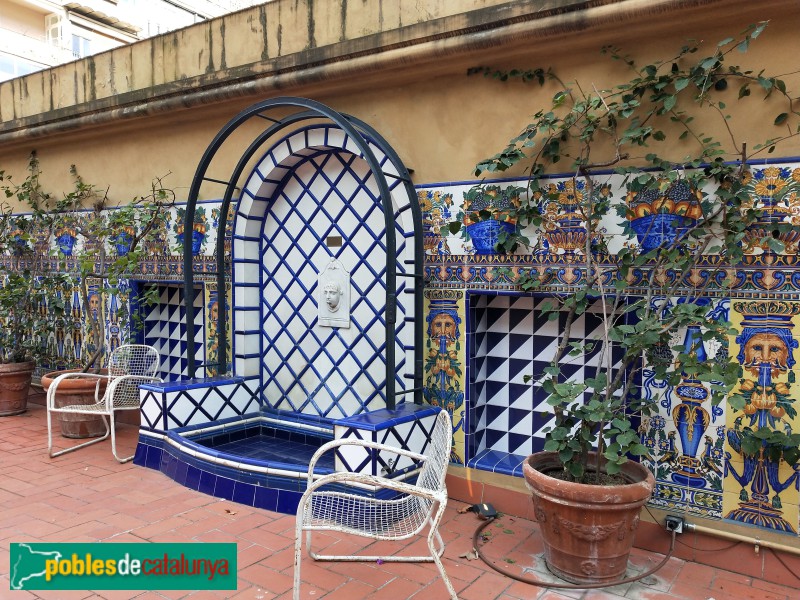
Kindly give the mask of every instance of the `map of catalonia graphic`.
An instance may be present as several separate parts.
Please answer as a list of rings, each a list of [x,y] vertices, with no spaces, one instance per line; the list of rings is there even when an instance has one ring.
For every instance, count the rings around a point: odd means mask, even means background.
[[[25,582],[31,579],[41,578],[45,578],[45,564],[47,560],[60,560],[62,556],[61,552],[53,551],[46,552],[33,550],[28,544],[22,543],[17,545],[18,551],[16,561],[11,565],[10,572],[10,588],[13,590],[19,590],[24,589]]]

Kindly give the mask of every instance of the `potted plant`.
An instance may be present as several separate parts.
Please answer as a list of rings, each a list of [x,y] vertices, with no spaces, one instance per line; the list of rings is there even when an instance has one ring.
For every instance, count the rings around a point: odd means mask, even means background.
[[[64,314],[63,293],[68,280],[64,275],[50,273],[40,256],[35,255],[32,245],[32,233],[41,223],[14,214],[11,206],[4,201],[0,208],[0,416],[16,415],[25,411],[34,370],[38,363],[51,359],[50,336],[55,333],[55,319]],[[31,161],[26,179],[17,186],[5,172],[0,171],[0,186],[6,198],[13,198],[17,203],[42,194],[39,182],[38,163]],[[44,314],[43,307],[47,307],[50,315]]]
[[[39,249],[44,248],[44,255],[36,255],[49,265],[55,258],[62,277],[69,282],[70,291],[76,290],[78,299],[71,307],[74,314],[83,324],[78,372],[100,371],[107,348],[106,329],[108,298],[113,295],[122,296],[126,294],[127,278],[137,273],[146,254],[146,243],[165,218],[165,213],[174,203],[174,193],[161,185],[161,179],[154,180],[149,194],[135,198],[131,202],[115,207],[109,206],[108,192],[84,181],[73,164],[70,170],[74,181],[74,188],[59,198],[46,193],[24,194],[19,198],[26,201],[32,212],[26,222],[36,225],[37,232],[47,231],[46,240],[37,239]],[[71,378],[62,382],[56,396],[56,403],[93,403],[102,389],[97,387],[97,378]],[[102,435],[105,430],[102,419],[80,415],[61,415],[62,436],[78,438]],[[53,379],[64,371],[55,371],[42,375],[42,384],[46,391]],[[41,318],[51,324],[61,315],[52,311],[49,304]],[[143,305],[152,301],[155,290],[146,288],[138,301]],[[129,318],[124,309],[127,304],[121,300],[118,316],[120,320]],[[38,174],[38,159],[32,154],[30,168]]]
[[[497,247],[507,253],[536,248],[560,220],[584,229],[582,247],[574,243],[568,250],[573,266],[570,288],[552,288],[537,269],[520,269],[519,288],[550,296],[549,317],[560,321],[558,346],[547,368],[526,378],[545,391],[554,416],[542,453],[531,455],[523,466],[545,545],[545,558],[552,572],[575,583],[613,583],[623,577],[640,510],[652,493],[654,477],[644,465],[630,458],[651,456],[642,434],[660,399],[641,392],[641,376],[644,369],[684,400],[672,413],[679,435],[700,437],[703,400],[715,405],[728,397],[729,409],[743,413],[728,438],[733,450],[743,449],[753,468],[767,459],[797,464],[798,437],[783,418],[791,409],[787,381],[771,381],[787,368],[773,360],[759,363],[762,345],[750,344],[748,369],[761,374],[755,382],[744,376],[738,357],[725,351],[737,331],[718,315],[709,299],[751,246],[766,252],[782,252],[792,223],[771,219],[769,229],[759,227],[763,210],[753,198],[748,161],[797,133],[797,114],[783,80],[730,64],[733,52],[744,51],[766,26],[763,22],[703,53],[698,45],[688,44],[668,59],[642,64],[612,47],[602,50],[624,67],[627,75],[602,90],[582,82],[566,84],[550,70],[498,71],[488,68],[473,70],[502,80],[517,79],[551,87],[552,106],[538,111],[528,125],[499,153],[477,164],[476,174],[484,176],[524,166],[529,188],[509,215],[518,225]],[[773,138],[753,147],[737,140],[728,115],[726,88],[738,84],[740,101],[749,98],[752,86],[765,90],[767,98],[757,110],[778,110],[768,123],[780,128]],[[573,192],[563,211],[556,202],[559,191],[543,179],[549,167],[570,165],[563,192]],[[601,323],[594,337],[572,334],[573,323],[590,313]],[[720,140],[697,129],[715,117],[722,119],[727,140]],[[581,381],[570,378],[565,367],[576,358],[593,367]],[[629,238],[611,253],[602,251],[614,244],[607,231],[616,216],[615,234]],[[612,180],[628,194],[597,193]],[[702,268],[709,273],[702,286],[692,280]],[[454,234],[464,225],[460,220],[449,227]],[[705,346],[723,349],[707,357]],[[683,333],[681,344],[672,337]]]

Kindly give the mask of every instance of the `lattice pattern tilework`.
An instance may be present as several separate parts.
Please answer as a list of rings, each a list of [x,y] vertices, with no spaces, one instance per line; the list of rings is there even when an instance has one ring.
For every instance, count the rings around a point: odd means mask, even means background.
[[[395,424],[387,428],[375,430],[360,429],[355,427],[334,426],[334,438],[356,438],[380,443],[423,454],[427,448],[436,420],[436,414],[433,415],[416,420]],[[364,472],[375,475],[385,475],[413,467],[415,463],[412,459],[389,453],[378,453],[362,447],[344,446],[336,452],[336,469],[354,472]]]
[[[155,347],[161,358],[161,362],[158,375],[166,380],[176,380],[182,378],[191,377],[188,372],[184,293],[183,286],[176,284],[159,285],[159,302],[156,306],[144,307],[145,314],[144,343]],[[204,318],[202,289],[196,289],[194,302],[195,312],[195,335],[196,347],[195,358],[198,364],[202,364],[204,357]]]
[[[342,132],[334,128],[300,131],[275,147],[259,164],[244,191],[237,220],[234,247],[234,352],[237,374],[261,373],[264,402],[273,408],[337,419],[384,407],[385,369],[385,224],[377,186],[366,162]],[[318,326],[318,275],[334,257],[351,273],[351,325],[349,329]],[[406,351],[411,351],[412,327],[403,320],[412,313],[410,296],[405,295],[406,279],[398,278],[398,301],[396,361],[397,389],[406,387],[402,376],[407,366]],[[411,248],[403,229],[404,217],[398,214],[396,220],[399,271],[406,271],[403,262]],[[248,261],[256,248],[261,257],[259,279],[251,274],[256,265]],[[327,237],[341,236],[342,246],[327,246]],[[383,169],[393,169],[385,156],[377,153]],[[389,178],[389,187],[398,192],[399,180]],[[262,224],[257,238],[254,223]]]
[[[470,376],[471,408],[470,428],[472,437],[469,465],[512,474],[521,474],[520,464],[528,454],[542,449],[545,437],[543,429],[553,424],[552,409],[546,402],[546,393],[535,383],[554,356],[558,345],[558,335],[565,325],[566,313],[561,313],[558,320],[549,320],[542,307],[547,298],[471,295],[474,329],[471,352],[473,369]],[[597,349],[585,356],[567,358],[561,361],[562,372],[573,380],[579,381],[593,375],[592,368],[597,366]],[[576,340],[595,338],[599,336],[601,320],[590,310],[573,321],[570,338]],[[615,365],[620,365],[621,351],[614,356]],[[535,376],[528,384],[524,382],[524,375]]]
[[[165,391],[154,391],[150,385],[141,391],[142,428],[158,431],[169,430],[186,426],[202,424],[257,411],[259,407],[256,395],[246,383],[236,383],[216,385],[210,383],[206,386],[177,386],[184,389],[175,389],[165,388]]]
[[[141,429],[164,430],[166,427],[164,417],[162,395],[157,392],[149,390],[140,390],[140,399]]]

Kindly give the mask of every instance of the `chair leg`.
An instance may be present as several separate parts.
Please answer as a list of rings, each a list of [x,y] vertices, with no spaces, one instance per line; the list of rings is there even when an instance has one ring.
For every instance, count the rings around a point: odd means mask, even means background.
[[[445,504],[441,504],[436,512],[436,515],[430,523],[430,528],[427,540],[433,561],[435,562],[444,583],[449,593],[451,600],[458,600],[455,590],[446,572],[440,557],[444,551],[444,543],[438,530],[439,524],[445,508]],[[442,549],[437,551],[436,544],[437,539]]]
[[[302,504],[298,511],[295,538],[295,542],[293,594],[293,600],[299,600],[300,596],[300,587],[301,583],[300,579],[300,575],[302,555],[302,540],[303,534],[302,525],[303,521]]]
[[[50,411],[48,411],[48,449],[50,458],[56,457],[76,450],[106,440],[110,435],[110,430],[108,421],[104,415],[101,414],[106,431],[102,437],[92,439],[77,445],[58,451],[53,452],[53,441],[51,417]]]
[[[130,461],[134,458],[135,454],[124,458],[120,458],[117,453],[116,447],[115,424],[115,412],[112,410],[110,414],[110,432],[111,438],[112,452],[117,461],[121,463],[125,463]]]

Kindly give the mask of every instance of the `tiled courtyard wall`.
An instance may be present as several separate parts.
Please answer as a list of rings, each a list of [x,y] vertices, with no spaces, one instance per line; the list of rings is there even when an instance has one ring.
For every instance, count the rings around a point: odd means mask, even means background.
[[[456,435],[457,463],[520,477],[520,462],[529,452],[542,449],[544,432],[553,415],[535,379],[555,353],[559,321],[548,321],[539,307],[547,296],[580,288],[584,275],[580,255],[571,244],[566,226],[534,238],[534,253],[510,256],[487,252],[482,242],[466,230],[457,236],[448,233],[446,223],[455,219],[473,182],[419,187],[419,197],[425,211],[429,357],[426,366],[426,399],[451,409],[460,428]],[[736,269],[719,270],[722,258],[712,255],[686,277],[685,294],[697,288],[706,289],[715,317],[732,323],[738,334],[731,336],[727,347],[701,346],[707,361],[733,354],[744,367],[740,389],[755,398],[745,411],[736,411],[724,404],[713,407],[701,383],[687,380],[674,387],[656,379],[645,364],[641,384],[642,393],[657,400],[660,414],[641,421],[639,434],[651,453],[646,462],[658,478],[652,505],[711,520],[744,523],[763,529],[798,535],[798,472],[784,462],[744,456],[734,426],[738,423],[800,431],[800,422],[793,408],[799,395],[795,380],[800,317],[800,266],[795,230],[781,235],[787,249],[779,256],[755,247],[756,235],[745,238],[746,258]],[[764,204],[782,190],[795,186],[800,175],[799,163],[787,159],[767,165],[753,165],[753,202]],[[611,266],[611,255],[625,244],[638,243],[624,234],[617,222],[604,222],[609,246],[594,257]],[[577,191],[569,178],[553,177],[551,185],[561,206],[552,209],[563,212]],[[784,221],[800,227],[800,195],[791,190],[780,210]],[[545,284],[533,295],[516,290],[513,281],[517,274],[530,271]],[[565,368],[576,380],[589,375],[592,357],[584,357]],[[588,313],[574,331],[590,338],[597,325]],[[624,198],[625,193],[614,175],[606,177],[612,198]],[[675,331],[672,344],[682,344],[697,332]],[[767,376],[756,366],[766,355],[775,366]],[[500,189],[525,184],[524,179],[495,182]],[[686,300],[678,296],[667,301],[668,308]],[[709,277],[718,277],[717,283],[704,287]],[[533,376],[532,383],[523,383],[525,375]]]

